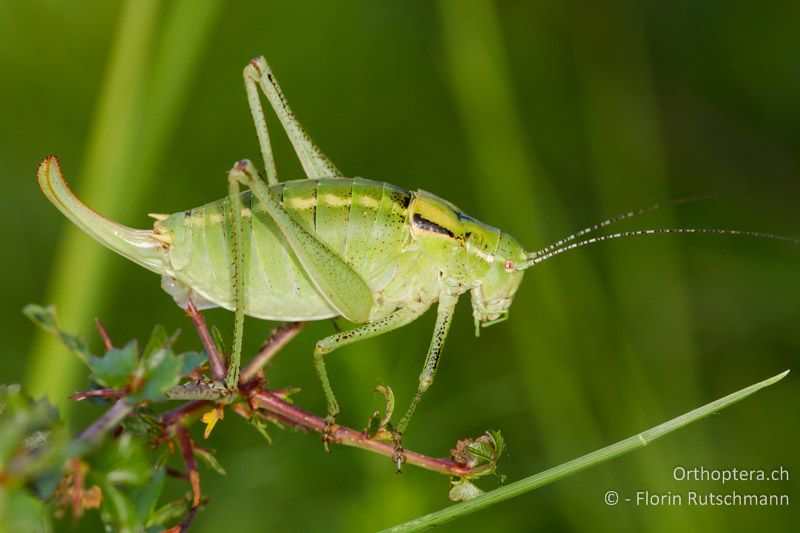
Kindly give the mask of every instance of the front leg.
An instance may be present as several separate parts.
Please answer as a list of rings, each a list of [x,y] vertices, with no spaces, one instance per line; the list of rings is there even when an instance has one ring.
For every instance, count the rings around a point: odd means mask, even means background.
[[[397,465],[398,472],[400,471],[402,463],[406,461],[402,444],[402,437],[406,430],[423,395],[433,383],[439,363],[442,350],[448,333],[458,296],[442,290],[439,300],[436,322],[433,335],[422,371],[420,375],[418,388],[412,401],[396,428],[393,439],[395,448],[395,452],[392,459]]]

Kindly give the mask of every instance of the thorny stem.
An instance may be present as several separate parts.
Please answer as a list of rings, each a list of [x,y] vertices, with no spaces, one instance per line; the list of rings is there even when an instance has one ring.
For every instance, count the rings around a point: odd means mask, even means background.
[[[106,330],[101,322],[99,318],[95,318],[95,323],[103,341],[106,350],[110,350],[113,348],[113,344]]]
[[[241,384],[245,384],[255,378],[259,371],[267,365],[275,355],[279,351],[299,333],[307,324],[307,322],[287,322],[274,329],[260,351],[241,372],[239,380]]]
[[[128,394],[128,390],[122,389],[104,388],[95,390],[76,392],[69,396],[70,399],[80,401],[89,398],[121,398]]]
[[[217,381],[221,381],[225,379],[227,371],[225,363],[222,357],[217,350],[206,325],[204,318],[191,300],[189,300],[186,311],[196,328],[209,360],[213,379]]]
[[[277,414],[296,423],[301,426],[321,433],[325,426],[325,420],[286,402],[268,390],[261,390],[252,394],[251,400],[255,406]],[[332,432],[333,442],[344,445],[362,448],[391,458],[394,453],[394,444],[384,441],[372,440],[363,432],[337,425]],[[487,468],[487,466],[472,468],[460,465],[447,458],[435,458],[411,451],[405,450],[406,462],[436,472],[449,475],[462,477],[475,474]]]
[[[169,426],[181,421],[186,416],[207,406],[209,402],[202,400],[196,400],[184,404],[172,410],[166,412],[161,415],[161,421],[164,426]]]
[[[198,509],[198,507],[192,507],[184,518],[177,527],[177,533],[183,533],[188,531],[194,519]],[[172,533],[174,529],[168,531],[168,533]]]
[[[310,433],[310,429],[294,421],[270,411],[255,411],[245,404],[240,402],[233,405],[232,410],[248,421],[253,419],[254,416],[274,423],[280,427],[283,426],[287,426],[299,431]]]
[[[129,404],[123,397],[114,403],[112,407],[91,425],[80,435],[79,440],[93,444],[99,443],[105,433],[116,426],[133,410],[134,406]]]
[[[186,465],[190,482],[192,487],[193,499],[192,508],[198,508],[201,498],[199,472],[193,450],[193,445],[190,437],[185,427],[178,425],[176,430],[183,458]]]
[[[304,321],[281,326],[274,331],[261,351],[246,368],[243,373],[248,379],[240,379],[240,388],[244,394],[248,395],[254,408],[262,408],[287,420],[294,426],[322,433],[325,426],[325,420],[289,403],[274,393],[264,389],[254,390],[244,387],[273,356],[305,326]],[[439,473],[461,477],[475,474],[489,468],[489,465],[473,468],[460,465],[447,458],[436,458],[406,450],[406,462]],[[394,444],[378,440],[373,440],[363,432],[337,425],[334,429],[331,441],[344,445],[362,448],[389,457],[395,454]],[[187,310],[211,358],[211,354],[216,352],[203,316],[190,301]],[[198,384],[199,389],[207,389],[213,393],[215,389]],[[175,399],[179,399],[172,391],[167,396]],[[220,376],[224,377],[225,369],[223,364]],[[203,399],[221,399],[209,397]],[[192,399],[200,399],[197,395]]]
[[[226,373],[226,366],[210,335],[204,318],[190,301],[187,311],[195,326],[208,355],[212,374],[216,382],[195,381],[174,387],[165,393],[166,399],[190,401],[160,414],[160,421],[164,429],[163,435],[177,440],[187,471],[183,473],[173,469],[167,469],[170,475],[189,480],[192,490],[192,505],[182,522],[167,531],[171,533],[186,532],[190,526],[202,501],[199,473],[194,445],[184,423],[186,417],[210,405],[221,402],[228,403],[237,398],[246,401],[236,401],[230,408],[247,419],[257,416],[301,430],[323,432],[326,426],[326,420],[292,405],[286,398],[289,391],[270,391],[265,389],[261,371],[282,348],[301,331],[307,322],[286,323],[275,329],[257,355],[244,369],[236,391],[229,390],[220,384]],[[125,400],[130,391],[123,389],[106,388],[74,393],[70,398],[78,400],[95,397],[118,400],[103,415],[81,433],[77,443],[92,446],[99,444],[105,434],[120,424],[137,406]],[[364,449],[389,457],[395,454],[394,444],[344,426],[334,425],[331,436],[331,442]],[[459,464],[448,458],[436,458],[405,450],[405,462],[445,475],[464,477],[479,474],[492,467],[488,465],[473,468]],[[101,323],[96,321],[106,348],[111,349],[112,343]]]

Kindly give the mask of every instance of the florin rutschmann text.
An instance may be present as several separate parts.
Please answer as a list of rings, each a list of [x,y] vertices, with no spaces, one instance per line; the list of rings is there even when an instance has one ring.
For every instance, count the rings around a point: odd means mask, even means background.
[[[673,480],[679,482],[691,482],[695,485],[702,485],[709,482],[724,485],[731,482],[779,482],[774,485],[766,485],[774,488],[768,491],[755,490],[751,485],[745,490],[731,490],[707,489],[694,486],[688,490],[670,490],[666,491],[636,490],[627,494],[612,490],[606,491],[604,498],[605,505],[614,506],[620,503],[628,503],[640,507],[677,507],[681,506],[694,507],[785,507],[790,505],[790,495],[779,489],[785,486],[779,483],[789,481],[789,471],[782,466],[771,469],[730,468],[710,469],[703,466],[676,466],[672,473]]]

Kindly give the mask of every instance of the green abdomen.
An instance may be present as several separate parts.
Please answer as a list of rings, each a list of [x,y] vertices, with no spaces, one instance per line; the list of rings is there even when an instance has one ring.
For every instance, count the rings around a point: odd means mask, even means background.
[[[376,297],[376,312],[383,303],[384,291],[404,269],[402,265],[412,265],[419,260],[418,253],[411,247],[407,213],[412,194],[393,185],[361,179],[339,179],[289,181],[271,187],[270,191],[281,203],[284,209],[307,231],[334,251],[361,275]],[[292,253],[278,228],[248,190],[242,194],[245,251],[246,313],[259,318],[281,320],[320,319],[338,314],[319,294]],[[175,278],[214,304],[231,309],[232,299],[229,201],[225,199],[170,216],[170,225],[175,237],[169,255]]]

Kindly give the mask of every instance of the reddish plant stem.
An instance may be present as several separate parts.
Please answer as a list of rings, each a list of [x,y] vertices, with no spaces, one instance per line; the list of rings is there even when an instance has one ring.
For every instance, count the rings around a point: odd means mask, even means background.
[[[188,481],[189,477],[187,473],[181,471],[170,467],[165,467],[165,471],[167,475],[174,478],[186,480]]]
[[[161,421],[164,426],[168,426],[180,422],[183,418],[192,413],[201,409],[209,404],[209,401],[199,400],[194,400],[186,403],[176,408],[161,414]]]
[[[119,398],[128,394],[128,390],[122,389],[105,388],[87,391],[76,392],[68,397],[71,399],[80,401],[89,398]]]
[[[307,322],[287,322],[274,329],[258,354],[245,367],[240,374],[240,383],[246,384],[257,376],[258,372],[266,366],[276,354],[304,328]]]
[[[232,405],[232,410],[246,420],[251,421],[255,417],[259,417],[263,420],[272,422],[277,425],[282,426],[287,426],[299,431],[310,432],[309,428],[283,416],[270,411],[255,409],[243,403],[236,403]]]
[[[183,458],[187,468],[189,480],[191,484],[193,495],[193,501],[192,508],[198,507],[200,503],[201,497],[199,472],[193,450],[193,445],[190,437],[185,427],[179,425],[176,429],[177,435]]]
[[[225,379],[227,371],[225,363],[222,357],[217,350],[215,345],[206,325],[204,318],[192,301],[189,300],[186,311],[198,332],[200,338],[208,357],[211,369],[212,376],[215,380],[220,381]]]
[[[181,533],[188,531],[194,519],[198,509],[198,507],[192,507],[182,521],[180,522],[178,531]]]
[[[95,323],[103,341],[106,351],[113,349],[113,344],[106,330],[101,322],[99,318],[95,318]]]
[[[132,411],[134,406],[128,404],[123,397],[114,403],[113,406],[91,425],[80,435],[79,439],[91,444],[95,444],[99,443],[105,433],[109,430],[115,427]]]
[[[302,426],[321,433],[326,424],[325,420],[286,402],[282,400],[270,391],[260,390],[252,394],[251,399],[254,406],[273,412]],[[335,443],[366,449],[391,458],[394,453],[394,444],[383,441],[371,440],[365,433],[342,426],[335,426],[333,437]],[[472,468],[460,465],[447,458],[435,458],[411,451],[405,450],[406,462],[429,470],[444,474],[461,477],[474,474],[484,468]]]

